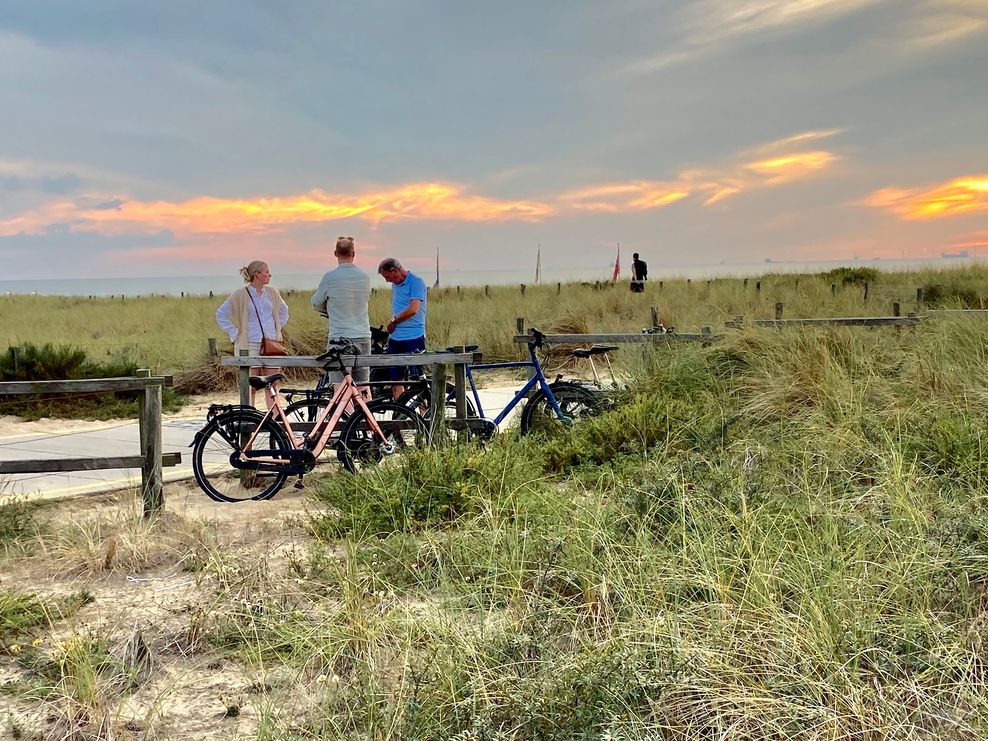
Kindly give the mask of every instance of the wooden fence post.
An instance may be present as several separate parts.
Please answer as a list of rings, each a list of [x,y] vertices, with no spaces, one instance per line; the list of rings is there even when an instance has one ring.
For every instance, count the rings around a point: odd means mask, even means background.
[[[921,311],[924,300],[924,289],[920,286],[916,291],[917,312]]]
[[[525,294],[526,289],[526,285],[522,283],[521,285],[520,283],[520,291],[522,296],[526,295]]]
[[[868,300],[869,290],[869,282],[865,281],[864,285],[863,300],[866,301]]]
[[[137,375],[149,379],[141,398],[139,423],[142,464],[142,481],[143,515],[146,519],[158,514],[163,509],[162,476],[162,385],[159,378],[151,382],[149,369],[139,369]]]
[[[250,406],[251,402],[250,395],[249,379],[250,375],[250,366],[240,366],[238,369],[238,375],[240,399],[240,404],[244,406]],[[241,349],[238,356],[244,357],[249,355],[249,350]]]
[[[756,290],[756,294],[760,294],[761,285],[761,281],[757,281],[755,286]]]
[[[775,320],[777,321],[782,320],[783,316],[784,306],[783,302],[777,302],[775,305]]]
[[[660,280],[659,283],[659,288],[660,292],[662,290],[664,285],[664,281]]]
[[[485,285],[484,288],[484,293],[486,297],[489,297],[489,285]]]
[[[14,346],[10,348],[12,359],[13,372],[16,374],[18,373],[19,369],[20,360],[23,348],[19,346]]]
[[[454,378],[456,415],[456,419],[462,420],[467,418],[466,392],[466,365],[458,362],[454,367]],[[454,346],[452,349],[454,353],[463,353],[466,351],[464,346]]]
[[[893,302],[892,309],[894,317],[901,317],[901,308],[899,302]]]
[[[445,423],[446,375],[446,365],[441,363],[435,363],[432,368],[431,386],[432,411],[430,421],[430,438],[433,444],[437,443],[441,438]]]
[[[215,357],[219,356],[217,342],[217,338],[208,338],[207,342],[208,344],[208,351],[209,357]]]
[[[516,328],[517,332],[516,333],[520,335],[525,333],[525,322],[523,317],[516,317]]]
[[[834,284],[831,284],[831,291],[832,295],[836,295],[837,290],[837,286],[835,282]]]
[[[561,282],[557,282],[557,295],[561,294]]]
[[[651,327],[655,327],[659,326],[659,319],[657,307],[652,306],[654,307],[650,307],[651,321]]]

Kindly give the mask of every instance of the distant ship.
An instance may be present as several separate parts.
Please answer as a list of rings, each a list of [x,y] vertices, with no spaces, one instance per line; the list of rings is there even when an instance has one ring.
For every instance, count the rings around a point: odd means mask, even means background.
[[[945,252],[941,253],[941,258],[967,258],[972,257],[968,251],[960,251],[958,252]]]

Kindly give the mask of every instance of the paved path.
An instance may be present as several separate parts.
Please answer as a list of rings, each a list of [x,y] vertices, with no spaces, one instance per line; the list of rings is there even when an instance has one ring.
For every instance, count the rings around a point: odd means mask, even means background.
[[[132,422],[115,422],[67,432],[18,434],[0,437],[0,461],[39,459],[140,455],[139,428],[136,420]],[[0,497],[11,495],[57,497],[140,487],[142,474],[138,468],[34,474],[0,474]],[[205,423],[204,414],[193,418],[166,418],[163,422],[163,452],[181,452],[183,461],[179,466],[163,468],[164,482],[192,478],[191,444],[195,434]],[[513,388],[480,389],[481,401],[487,414],[498,413],[513,395]]]

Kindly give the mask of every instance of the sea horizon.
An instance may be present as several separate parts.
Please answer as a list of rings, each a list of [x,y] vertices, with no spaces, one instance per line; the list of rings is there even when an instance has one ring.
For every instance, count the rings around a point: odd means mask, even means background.
[[[191,295],[225,295],[241,287],[243,282],[238,275],[192,275],[188,276],[154,276],[55,278],[0,280],[0,295],[111,296]],[[840,267],[873,267],[886,272],[928,269],[958,268],[985,263],[984,259],[972,255],[955,257],[818,261],[783,261],[769,260],[759,263],[720,263],[712,265],[664,265],[655,260],[649,262],[649,279],[705,279],[743,277],[771,274],[823,272]],[[536,285],[534,270],[497,269],[482,271],[440,270],[439,287],[468,287],[524,284]],[[606,267],[585,267],[562,269],[545,268],[541,270],[541,284],[575,282],[610,282],[613,275],[613,264]],[[283,291],[314,291],[322,274],[285,273],[273,276],[272,285]],[[630,280],[630,259],[622,266],[619,281]],[[433,288],[437,275],[414,271]],[[382,280],[377,288],[386,288],[387,284]]]

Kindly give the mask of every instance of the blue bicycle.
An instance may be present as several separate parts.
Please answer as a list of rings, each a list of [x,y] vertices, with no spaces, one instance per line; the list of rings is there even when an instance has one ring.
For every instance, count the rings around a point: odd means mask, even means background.
[[[467,415],[466,426],[471,434],[486,440],[496,434],[499,424],[506,419],[517,406],[524,402],[519,425],[521,434],[549,434],[583,417],[596,415],[604,408],[600,396],[582,385],[558,379],[550,383],[544,374],[536,351],[548,346],[545,335],[532,327],[527,345],[529,360],[473,364],[466,365],[466,376],[470,391],[467,401]],[[531,368],[531,376],[494,418],[485,415],[474,377],[476,371]],[[427,418],[431,413],[431,388],[406,391],[397,401]],[[444,406],[447,419],[455,409],[455,396],[451,388],[447,394]],[[455,431],[457,424],[450,420],[449,427]],[[468,346],[467,351],[478,349]]]

